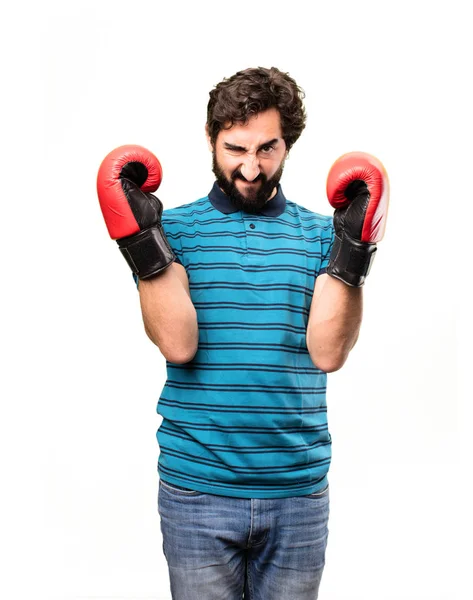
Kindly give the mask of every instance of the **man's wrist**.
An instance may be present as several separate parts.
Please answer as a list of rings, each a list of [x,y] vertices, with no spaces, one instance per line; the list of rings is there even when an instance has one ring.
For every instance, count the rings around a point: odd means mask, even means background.
[[[336,232],[327,270],[327,274],[340,280],[346,284],[353,287],[361,287],[370,271],[377,249],[376,244],[372,243],[362,242],[350,237],[345,231],[340,237]]]

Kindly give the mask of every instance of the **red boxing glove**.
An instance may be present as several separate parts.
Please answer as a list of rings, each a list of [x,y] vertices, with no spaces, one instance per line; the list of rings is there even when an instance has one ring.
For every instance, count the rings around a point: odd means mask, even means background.
[[[161,223],[163,206],[159,199],[150,192],[156,191],[162,181],[162,170],[158,159],[145,148],[135,145],[126,145],[115,149],[106,156],[99,169],[97,179],[97,190],[101,208],[110,236],[117,241],[121,251],[133,272],[141,279],[152,277],[166,268],[175,260],[175,256],[164,234]]]
[[[342,155],[331,167],[327,180],[327,194],[330,204],[335,208],[334,219],[335,238],[330,257],[327,273],[351,286],[362,287],[371,267],[377,248],[376,243],[381,240],[384,234],[389,200],[389,184],[386,172],[381,162],[373,156],[359,151]]]

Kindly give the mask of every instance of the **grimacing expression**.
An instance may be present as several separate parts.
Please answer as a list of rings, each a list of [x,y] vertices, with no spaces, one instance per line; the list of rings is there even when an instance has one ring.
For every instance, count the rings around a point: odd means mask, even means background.
[[[283,171],[284,161],[287,155],[286,145],[282,137],[279,112],[273,108],[253,116],[244,124],[234,124],[230,129],[222,129],[219,133],[214,147],[209,143],[213,156],[213,169],[218,185],[229,198],[237,209],[256,214],[277,192],[277,187]]]

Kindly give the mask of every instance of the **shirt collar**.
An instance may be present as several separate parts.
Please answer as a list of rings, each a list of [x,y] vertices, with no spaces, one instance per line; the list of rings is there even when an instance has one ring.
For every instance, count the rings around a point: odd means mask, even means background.
[[[210,201],[217,210],[224,214],[229,214],[237,212],[238,210],[232,203],[228,196],[222,191],[216,181],[208,195]],[[278,184],[276,195],[264,205],[264,207],[257,213],[266,216],[275,217],[279,216],[284,212],[286,204],[286,199],[283,193],[281,186]]]

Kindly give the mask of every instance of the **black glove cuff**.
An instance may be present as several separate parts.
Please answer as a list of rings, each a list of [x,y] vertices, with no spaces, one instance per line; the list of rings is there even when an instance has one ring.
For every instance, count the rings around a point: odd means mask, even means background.
[[[361,242],[350,237],[345,232],[341,238],[336,234],[332,249],[329,264],[327,268],[327,273],[336,278],[353,287],[361,287],[364,283],[373,262],[377,248],[376,244]]]
[[[169,266],[174,261],[176,257],[167,240],[161,226],[157,226],[142,231],[137,234],[117,240],[120,250],[125,258],[132,271],[141,279],[146,279],[158,274]]]

